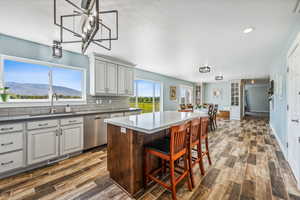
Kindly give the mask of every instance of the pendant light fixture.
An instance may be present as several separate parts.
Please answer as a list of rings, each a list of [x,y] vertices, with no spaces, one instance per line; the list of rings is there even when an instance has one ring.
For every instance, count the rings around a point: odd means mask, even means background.
[[[62,47],[60,43],[61,42],[55,41],[53,41],[52,52],[52,56],[55,58],[61,58],[62,56]]]
[[[207,65],[206,65],[202,67],[199,67],[199,72],[202,73],[207,73],[211,72],[211,66]]]
[[[81,0],[81,4],[77,5],[71,0],[59,0],[61,1],[54,0],[54,24],[60,28],[60,37],[59,44],[77,43],[81,43],[81,50],[83,55],[91,43],[101,47],[107,50],[111,50],[112,45],[111,44],[113,40],[118,40],[118,11],[116,10],[100,11],[100,5],[99,0]],[[59,14],[57,7],[57,2],[63,2],[67,3],[72,11],[71,13]],[[110,18],[114,19],[114,23],[107,25],[108,22],[103,20],[107,15],[109,19]],[[71,34],[75,39],[69,39]],[[67,31],[69,37],[65,39]],[[71,20],[74,24],[69,25]],[[110,26],[114,26],[113,28]]]
[[[215,76],[215,80],[218,81],[223,80],[223,76],[221,75],[217,75],[219,76]]]

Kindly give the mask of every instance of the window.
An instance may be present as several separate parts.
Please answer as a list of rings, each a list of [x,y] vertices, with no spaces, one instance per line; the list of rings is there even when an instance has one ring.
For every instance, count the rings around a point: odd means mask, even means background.
[[[193,88],[188,86],[180,86],[180,103],[183,104],[192,104],[193,100]]]
[[[9,92],[10,98],[9,103],[26,102],[49,102],[52,94],[56,93],[58,97],[58,102],[67,101],[85,101],[85,92],[84,87],[85,73],[84,69],[80,69],[54,64],[24,59],[14,58],[6,56],[2,58],[2,65],[0,69],[1,74],[0,85],[9,87]]]
[[[145,80],[135,80],[134,89],[134,96],[130,98],[130,106],[138,108],[143,109],[143,113],[158,112],[162,110],[162,102],[161,104],[162,99],[161,97],[162,89],[161,84],[158,82],[151,81]]]

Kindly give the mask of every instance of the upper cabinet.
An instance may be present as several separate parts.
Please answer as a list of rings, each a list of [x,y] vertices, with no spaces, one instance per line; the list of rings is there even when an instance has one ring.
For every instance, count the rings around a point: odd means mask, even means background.
[[[134,87],[133,89],[134,81],[134,70],[131,66],[127,66],[121,63],[116,62],[92,55],[90,58],[90,91],[91,95],[95,96],[99,95],[114,96],[132,96],[134,92]]]
[[[121,95],[125,95],[132,96],[134,93],[134,70],[131,68],[123,66],[118,66],[118,94]]]

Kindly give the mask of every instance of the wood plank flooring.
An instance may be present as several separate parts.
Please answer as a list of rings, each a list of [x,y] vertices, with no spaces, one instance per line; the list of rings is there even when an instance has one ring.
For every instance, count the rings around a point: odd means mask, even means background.
[[[190,192],[185,183],[179,184],[177,193],[178,199],[187,200],[222,200],[250,200],[254,199],[259,200],[274,200],[281,199],[300,200],[300,193],[297,189],[295,180],[274,136],[270,130],[267,120],[249,118],[241,122],[235,121],[219,121],[219,127],[217,131],[210,133],[210,147],[213,165],[209,167],[207,162],[205,162],[206,176],[200,176],[200,171],[197,167],[194,169],[196,188]],[[13,199],[41,199],[45,200],[56,199],[73,199],[80,200],[87,199],[98,200],[104,199],[123,200],[130,199],[109,177],[106,168],[106,148],[91,151],[48,167],[38,169],[5,179],[0,180],[0,200]],[[162,200],[171,199],[171,193],[158,185],[153,185],[139,200]]]

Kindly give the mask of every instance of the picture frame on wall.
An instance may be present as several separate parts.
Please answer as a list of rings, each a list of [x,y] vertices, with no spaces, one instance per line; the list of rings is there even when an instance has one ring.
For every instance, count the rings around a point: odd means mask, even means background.
[[[170,98],[171,101],[176,101],[177,99],[177,87],[175,86],[170,86],[170,96],[169,94]]]

